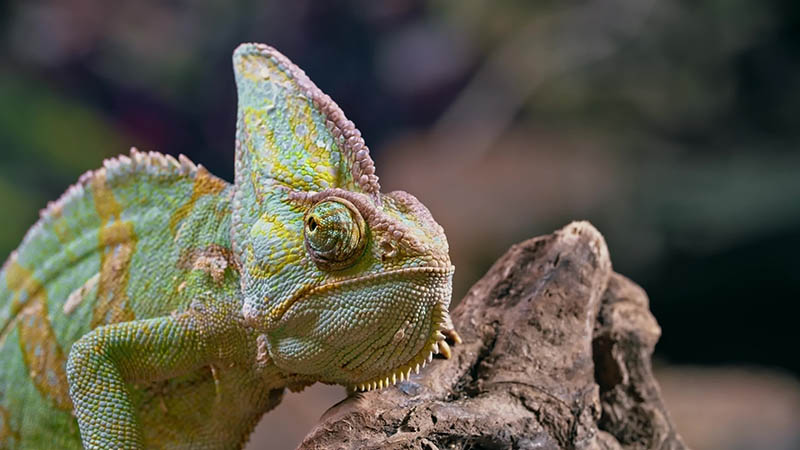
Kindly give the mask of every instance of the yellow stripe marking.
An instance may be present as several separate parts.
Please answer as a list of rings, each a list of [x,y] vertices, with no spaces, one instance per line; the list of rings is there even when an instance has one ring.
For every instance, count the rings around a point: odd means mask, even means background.
[[[91,323],[92,329],[101,325],[134,320],[135,317],[128,301],[127,290],[130,264],[136,245],[137,240],[132,221],[120,221],[122,207],[117,201],[111,189],[106,182],[105,171],[99,171],[92,180],[91,185],[96,211],[101,221],[101,226],[98,234],[99,246],[102,250],[100,270],[100,277],[98,282],[97,301]]]
[[[68,384],[65,368],[66,358],[56,339],[55,335],[47,316],[46,304],[42,295],[20,313],[20,318],[18,322],[19,340],[24,361],[29,370],[30,376],[34,385],[41,394],[52,402],[56,408],[67,411],[71,411],[73,407],[68,391]]]
[[[177,231],[178,224],[189,215],[194,208],[196,202],[202,196],[210,194],[217,194],[223,191],[227,187],[227,183],[223,180],[212,175],[203,167],[199,165],[194,181],[192,194],[188,202],[177,209],[170,218],[169,225],[171,233],[174,237]]]
[[[68,387],[65,369],[65,356],[56,339],[51,325],[47,317],[46,292],[43,286],[34,276],[32,271],[21,266],[16,260],[12,260],[7,267],[6,282],[9,288],[14,294],[12,301],[12,311],[20,313],[16,318],[19,334],[19,341],[23,359],[28,369],[33,383],[39,392],[59,409],[72,410],[72,404],[68,394]]]
[[[12,429],[10,423],[10,414],[8,410],[2,406],[0,406],[0,448],[5,448],[10,447],[10,439],[14,439],[18,444],[20,440],[20,436],[18,431]]]

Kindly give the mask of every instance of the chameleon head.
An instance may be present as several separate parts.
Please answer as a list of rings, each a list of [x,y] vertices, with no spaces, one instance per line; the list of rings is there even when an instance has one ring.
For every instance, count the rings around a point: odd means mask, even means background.
[[[233,206],[233,242],[242,271],[243,315],[245,321],[265,334],[270,357],[280,369],[319,381],[349,385],[363,389],[379,387],[404,378],[431,358],[452,326],[448,315],[453,273],[446,236],[427,209],[415,197],[404,192],[381,193],[373,163],[358,131],[326,94],[321,93],[298,67],[272,48],[257,44],[244,44],[233,55],[239,95],[239,118],[237,128],[236,186]]]
[[[401,191],[382,196],[382,207],[377,207],[361,194],[332,190],[314,195],[298,195],[306,206],[302,228],[304,244],[303,278],[314,282],[286,284],[282,302],[268,310],[267,333],[270,355],[278,366],[292,372],[310,375],[322,381],[358,386],[383,385],[404,377],[419,364],[423,364],[443,337],[441,332],[451,328],[447,310],[450,301],[453,268],[450,263],[446,238],[440,226],[434,222],[427,209],[412,196]]]

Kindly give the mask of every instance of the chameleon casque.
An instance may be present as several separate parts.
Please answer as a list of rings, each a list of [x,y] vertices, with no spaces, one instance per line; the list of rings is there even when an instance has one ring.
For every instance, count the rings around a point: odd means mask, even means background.
[[[105,161],[103,167],[85,174],[56,201],[50,204],[0,270],[0,448],[241,448],[261,416],[279,403],[285,387],[296,390],[318,381],[367,391],[406,379],[438,351],[449,357],[450,343],[460,341],[448,316],[453,270],[444,231],[415,197],[404,192],[381,193],[373,162],[359,132],[332,100],[282,54],[263,44],[242,44],[233,54],[238,100],[234,184],[227,183],[185,158],[136,151]]]

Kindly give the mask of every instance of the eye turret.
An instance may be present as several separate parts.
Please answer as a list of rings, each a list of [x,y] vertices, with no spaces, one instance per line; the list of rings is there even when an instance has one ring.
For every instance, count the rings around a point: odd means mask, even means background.
[[[304,229],[306,249],[314,262],[323,270],[340,270],[352,266],[363,253],[366,246],[366,223],[357,208],[347,200],[336,197],[329,197],[316,204],[306,213]]]

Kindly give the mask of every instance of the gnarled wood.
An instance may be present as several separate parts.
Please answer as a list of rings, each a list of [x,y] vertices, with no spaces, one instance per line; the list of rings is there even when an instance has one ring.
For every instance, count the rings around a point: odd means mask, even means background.
[[[661,331],[650,313],[645,292],[629,280],[613,272],[604,238],[588,222],[575,222],[550,235],[529,240],[513,246],[470,291],[453,313],[454,324],[465,341],[454,348],[451,362],[436,362],[420,375],[386,390],[354,395],[330,410],[300,445],[302,449],[368,449],[372,448],[423,449],[544,449],[571,448],[582,449],[685,448],[666,411],[650,366],[650,356]]]

